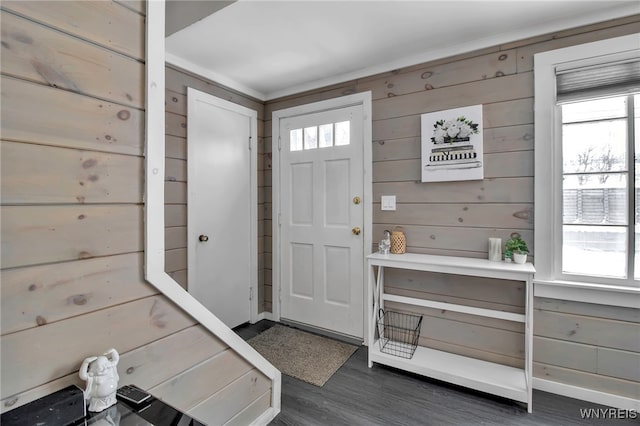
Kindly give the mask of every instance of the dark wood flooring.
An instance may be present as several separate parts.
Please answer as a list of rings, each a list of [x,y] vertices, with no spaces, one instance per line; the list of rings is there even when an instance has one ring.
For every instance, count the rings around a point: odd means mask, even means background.
[[[271,425],[424,425],[583,425],[640,425],[639,419],[595,420],[582,420],[579,409],[598,408],[609,408],[603,406],[540,391],[533,390],[533,414],[528,414],[525,407],[519,403],[376,364],[370,370],[367,366],[367,347],[361,347],[354,354],[329,380],[323,387],[318,387],[285,375],[282,376],[282,412],[272,421]],[[256,324],[239,326],[235,331],[247,341],[276,323],[264,320]]]

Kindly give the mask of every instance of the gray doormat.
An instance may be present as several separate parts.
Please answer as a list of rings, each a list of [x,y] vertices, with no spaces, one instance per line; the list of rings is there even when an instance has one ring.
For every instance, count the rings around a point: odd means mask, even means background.
[[[289,327],[276,325],[251,339],[247,342],[284,374],[288,375],[317,386],[322,387],[326,382],[348,359],[357,350],[356,346],[319,336]]]

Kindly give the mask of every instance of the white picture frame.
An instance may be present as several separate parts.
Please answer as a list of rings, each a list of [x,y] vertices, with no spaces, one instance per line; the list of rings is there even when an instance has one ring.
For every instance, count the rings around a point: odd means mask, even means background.
[[[483,158],[482,105],[471,106],[421,114],[421,182],[429,182],[479,180],[484,178]]]

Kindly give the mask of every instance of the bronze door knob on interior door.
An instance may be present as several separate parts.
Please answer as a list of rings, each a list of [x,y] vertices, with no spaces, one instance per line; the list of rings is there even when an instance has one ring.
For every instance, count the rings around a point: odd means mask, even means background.
[[[210,238],[206,235],[200,235],[199,238],[198,238],[200,242],[207,242],[209,239]]]
[[[361,233],[361,229],[359,227],[356,227],[352,228],[352,233],[355,235],[359,235]]]

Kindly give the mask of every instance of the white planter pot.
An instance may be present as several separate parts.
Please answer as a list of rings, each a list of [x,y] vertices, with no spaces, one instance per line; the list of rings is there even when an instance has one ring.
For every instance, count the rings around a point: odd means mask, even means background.
[[[518,264],[523,264],[526,262],[527,258],[527,254],[514,253],[512,254],[513,260],[514,262]]]

